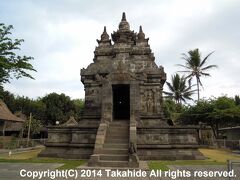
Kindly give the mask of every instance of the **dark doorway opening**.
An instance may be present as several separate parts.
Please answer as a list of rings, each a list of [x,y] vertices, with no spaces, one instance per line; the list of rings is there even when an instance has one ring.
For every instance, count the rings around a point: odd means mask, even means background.
[[[129,85],[121,84],[119,85],[114,85],[112,86],[113,94],[113,119],[121,120],[125,120],[130,119],[130,87]]]

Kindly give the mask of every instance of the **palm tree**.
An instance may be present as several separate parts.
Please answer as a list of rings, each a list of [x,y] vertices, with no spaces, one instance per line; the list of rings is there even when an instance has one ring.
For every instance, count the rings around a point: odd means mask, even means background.
[[[175,102],[181,104],[182,100],[184,102],[186,102],[186,100],[194,100],[191,97],[194,93],[197,90],[191,90],[191,88],[195,85],[190,85],[190,83],[187,87],[186,82],[186,78],[183,76],[179,77],[181,76],[177,73],[171,76],[171,83],[167,82],[166,83],[170,92],[165,92],[164,90],[164,94],[168,95],[166,97],[170,98],[175,100]]]
[[[191,82],[192,78],[195,77],[196,79],[197,84],[198,100],[199,102],[200,96],[200,89],[199,85],[203,87],[200,77],[201,79],[201,76],[210,76],[210,74],[208,73],[206,73],[206,71],[217,67],[217,65],[210,65],[206,66],[206,63],[210,55],[214,53],[213,52],[209,53],[202,61],[201,56],[201,55],[198,49],[194,49],[189,51],[188,54],[182,53],[183,57],[182,57],[185,61],[185,65],[178,64],[178,65],[186,69],[184,71],[180,71],[178,72],[183,72],[189,74],[185,77],[190,80],[188,81]]]

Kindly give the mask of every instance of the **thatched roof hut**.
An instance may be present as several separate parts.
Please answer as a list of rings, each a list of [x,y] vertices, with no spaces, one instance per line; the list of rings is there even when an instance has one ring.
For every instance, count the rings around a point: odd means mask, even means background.
[[[10,111],[5,103],[0,99],[0,130],[2,131],[2,135],[5,135],[5,131],[18,131],[22,128],[22,124],[24,121],[24,120],[20,118],[15,115]]]
[[[16,116],[10,111],[5,103],[0,99],[0,120],[6,121],[17,122],[24,122],[24,120]]]

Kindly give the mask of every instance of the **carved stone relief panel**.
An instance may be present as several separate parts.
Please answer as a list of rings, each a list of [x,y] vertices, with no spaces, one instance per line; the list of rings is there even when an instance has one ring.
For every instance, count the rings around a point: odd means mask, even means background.
[[[149,115],[154,115],[157,111],[157,105],[156,107],[157,102],[158,98],[157,100],[158,95],[155,90],[154,87],[150,86],[142,86],[140,90],[141,102],[141,110],[142,114]]]
[[[155,106],[154,91],[152,90],[147,90],[145,94],[146,103],[145,101],[146,105],[146,107],[147,113],[151,114],[155,112]]]
[[[94,111],[98,111],[95,113],[100,113],[101,105],[101,87],[93,85],[86,87],[85,90],[85,107],[88,109],[92,109]]]

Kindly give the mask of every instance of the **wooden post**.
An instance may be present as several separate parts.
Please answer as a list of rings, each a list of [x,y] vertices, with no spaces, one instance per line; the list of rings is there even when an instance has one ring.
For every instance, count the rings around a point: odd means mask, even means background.
[[[6,125],[6,121],[3,121],[3,128],[2,131],[4,137],[5,135],[5,131]]]
[[[28,128],[28,133],[27,144],[27,148],[29,146],[30,134],[31,127],[32,113],[30,113],[29,121]]]

